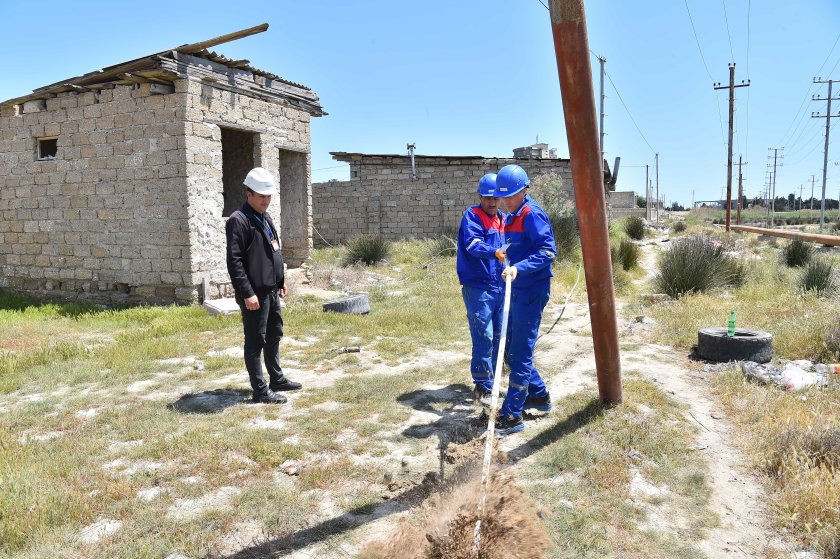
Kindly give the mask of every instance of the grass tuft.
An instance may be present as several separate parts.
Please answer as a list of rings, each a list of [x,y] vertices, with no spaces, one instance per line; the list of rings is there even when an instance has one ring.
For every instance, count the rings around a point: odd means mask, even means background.
[[[805,267],[800,282],[801,289],[805,292],[813,292],[819,295],[832,294],[836,291],[836,282],[834,278],[832,262],[822,259],[813,259]]]
[[[554,213],[549,215],[549,218],[554,236],[557,249],[557,257],[558,261],[569,260],[574,260],[580,249],[580,243],[578,222],[575,214],[571,213],[565,214]]]
[[[614,266],[619,263],[624,271],[628,271],[637,267],[640,255],[640,247],[631,240],[626,238],[611,246],[611,258]]]
[[[645,228],[643,219],[637,216],[628,216],[624,222],[624,231],[631,239],[638,240],[642,240],[645,235]]]
[[[387,258],[390,251],[390,243],[380,235],[361,235],[356,237],[349,242],[344,260],[344,265],[348,266],[359,263],[367,265],[373,265]]]
[[[660,257],[658,274],[654,280],[658,289],[674,298],[678,298],[689,293],[705,292],[715,289],[743,285],[746,277],[746,270],[740,262],[724,254],[722,244],[705,235],[698,235],[676,241],[672,247]]]
[[[782,261],[789,267],[803,267],[811,260],[814,250],[812,245],[800,239],[794,239],[785,245],[782,250]]]

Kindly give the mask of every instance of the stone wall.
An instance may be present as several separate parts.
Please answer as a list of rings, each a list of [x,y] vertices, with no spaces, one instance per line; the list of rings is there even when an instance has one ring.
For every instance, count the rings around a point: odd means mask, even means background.
[[[495,172],[507,164],[516,163],[525,168],[531,179],[550,172],[560,175],[566,188],[573,189],[569,159],[518,160],[502,158],[415,156],[416,180],[412,178],[411,159],[407,156],[378,156],[358,154],[335,156],[339,160],[348,160],[351,165],[351,180],[312,184],[313,221],[316,229],[315,246],[341,243],[356,235],[365,233],[380,234],[389,240],[412,238],[429,238],[458,228],[464,209],[479,202],[476,190],[479,179],[486,173]]]
[[[169,301],[190,299],[190,237],[184,188],[186,175],[184,113],[184,96],[175,94],[158,95],[151,92],[149,83],[136,86],[121,86],[96,92],[58,94],[55,98],[27,103],[25,114],[19,106],[4,106],[0,119],[0,287],[59,298],[114,303],[134,300]],[[38,137],[58,137],[56,160],[38,160]]]

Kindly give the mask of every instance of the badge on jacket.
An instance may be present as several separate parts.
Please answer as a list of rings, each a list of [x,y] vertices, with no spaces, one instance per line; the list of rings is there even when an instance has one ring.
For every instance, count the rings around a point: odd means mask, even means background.
[[[271,242],[272,251],[274,252],[278,252],[280,249],[277,239],[272,239]]]

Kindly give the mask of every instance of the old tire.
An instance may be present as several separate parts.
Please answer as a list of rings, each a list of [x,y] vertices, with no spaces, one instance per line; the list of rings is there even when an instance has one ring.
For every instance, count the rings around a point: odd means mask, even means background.
[[[370,312],[370,305],[367,293],[360,293],[332,301],[327,302],[323,304],[323,310],[348,314],[365,314]]]
[[[706,360],[722,362],[735,361],[753,361],[759,363],[768,363],[772,357],[772,335],[766,332],[744,329],[736,329],[733,337],[727,336],[727,328],[703,328],[698,331],[697,355]]]

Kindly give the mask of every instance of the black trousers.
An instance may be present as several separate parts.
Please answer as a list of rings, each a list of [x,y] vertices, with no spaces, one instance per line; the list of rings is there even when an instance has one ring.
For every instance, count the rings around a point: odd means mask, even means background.
[[[251,311],[246,308],[243,301],[239,303],[242,315],[244,334],[244,358],[252,389],[255,395],[266,394],[268,387],[263,375],[260,357],[262,352],[270,382],[283,381],[283,373],[280,366],[279,351],[279,344],[283,334],[283,324],[277,289],[265,294],[257,294],[261,308]]]

